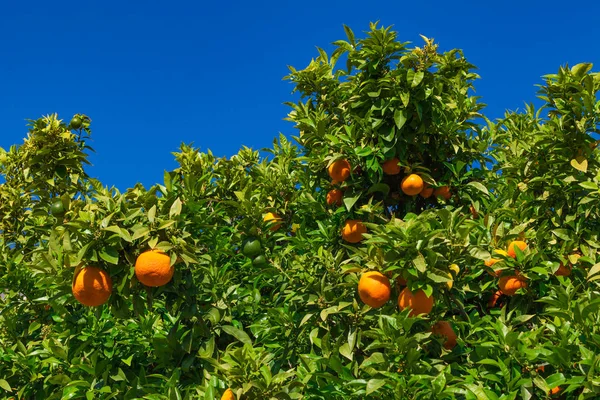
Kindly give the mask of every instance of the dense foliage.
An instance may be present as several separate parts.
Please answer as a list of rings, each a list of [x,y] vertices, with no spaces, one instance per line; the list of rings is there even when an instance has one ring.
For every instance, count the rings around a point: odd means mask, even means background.
[[[459,49],[441,53],[431,39],[425,38],[423,47],[408,48],[392,30],[372,24],[364,39],[356,39],[349,27],[331,55],[323,51],[302,70],[292,68],[288,77],[301,97],[288,116],[298,130],[297,145],[280,135],[265,158],[248,147],[226,160],[183,144],[175,156],[180,167],[164,174],[164,182],[147,189],[139,184],[123,193],[86,175],[90,118],[78,114],[67,124],[53,114],[31,122],[25,143],[0,152],[0,269],[0,399],[140,398],[147,399],[215,399],[230,387],[238,399],[515,399],[564,398],[595,399],[600,397],[600,237],[600,158],[596,148],[600,118],[600,77],[588,63],[563,68],[545,77],[538,93],[544,107],[507,113],[500,121],[488,121],[471,89],[478,77]],[[107,304],[89,308],[76,301],[71,288],[76,277],[89,265],[107,272],[113,281]],[[162,287],[148,287],[139,282],[134,268],[138,256],[151,248],[166,253],[175,270],[173,279]],[[390,279],[391,299],[375,309],[363,303],[357,289],[362,273],[379,270]],[[404,287],[434,299],[432,312],[415,316],[396,302]],[[436,194],[410,196],[403,190],[404,177],[418,175]],[[366,229],[355,244],[341,238],[348,220],[363,222]],[[457,337],[455,347],[431,327],[447,321]],[[332,181],[331,169],[345,159],[348,177]],[[516,239],[528,245],[510,255],[500,252]],[[511,290],[505,283],[509,278],[521,285]],[[392,174],[382,166],[391,159]],[[330,201],[331,191],[343,198]]]

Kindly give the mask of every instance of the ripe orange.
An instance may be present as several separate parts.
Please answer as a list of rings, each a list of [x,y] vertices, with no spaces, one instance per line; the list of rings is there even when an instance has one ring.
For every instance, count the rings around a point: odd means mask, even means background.
[[[420,196],[426,199],[432,196],[433,192],[434,192],[434,188],[432,188],[429,184],[425,183],[424,184],[423,189],[420,193]]]
[[[473,219],[477,219],[479,216],[478,212],[477,211],[473,205],[470,205],[470,212],[472,216]]]
[[[440,197],[445,198],[443,199],[448,200],[451,198],[451,194],[450,190],[448,186],[442,186],[434,190],[434,195],[439,198]]]
[[[424,184],[423,180],[419,175],[415,174],[410,174],[403,179],[401,183],[401,190],[407,195],[413,196],[419,194],[423,190]]]
[[[340,206],[342,203],[343,192],[341,190],[337,189],[331,189],[327,194],[326,198],[327,204],[331,206],[332,205]]]
[[[423,290],[419,290],[414,293],[412,293],[408,287],[403,289],[398,298],[398,305],[401,310],[403,310],[407,308],[411,308],[410,316],[414,316],[422,314],[429,314],[433,308],[434,300],[433,296],[427,297]]]
[[[514,275],[512,276],[504,276],[499,279],[499,288],[502,292],[504,294],[508,296],[513,296],[517,290],[523,288],[523,289],[527,288],[527,283],[523,277]]]
[[[88,306],[99,306],[107,302],[111,294],[112,288],[112,281],[108,273],[100,268],[88,266],[81,270],[76,277],[72,285],[72,292],[76,300],[82,304]]]
[[[269,230],[273,232],[277,231],[281,226],[281,223],[276,223],[283,220],[282,219],[278,214],[270,212],[267,212],[263,217],[263,221],[268,224],[271,224]]]
[[[554,395],[560,392],[561,391],[561,387],[559,386],[555,386],[557,387],[552,388],[549,392],[550,395]]]
[[[386,276],[377,271],[370,271],[363,274],[360,279],[358,286],[358,293],[361,300],[366,304],[373,308],[378,308],[384,305],[389,300],[391,292],[390,281]]]
[[[174,266],[170,266],[170,257],[164,253],[158,250],[149,250],[139,255],[135,264],[135,273],[138,280],[146,286],[153,287],[157,287],[165,285],[172,279],[174,272]]]
[[[488,308],[494,308],[499,300],[503,294],[502,291],[498,290],[492,295],[488,301],[488,305],[487,303]]]
[[[485,261],[484,260],[484,265],[488,267],[492,267],[495,263],[499,262],[502,260],[498,259],[491,258]]]
[[[517,247],[522,251],[523,251],[527,248],[527,244],[523,241],[514,241],[509,244],[507,251],[508,256],[513,257],[511,258],[516,258],[515,246]]]
[[[351,167],[350,163],[346,160],[337,160],[329,166],[328,171],[329,175],[332,179],[336,181],[341,182],[345,181],[350,176],[351,172]]]
[[[233,392],[229,387],[224,393],[221,398],[221,400],[235,400],[236,398]]]
[[[359,220],[347,220],[342,230],[342,239],[350,243],[358,243],[363,239],[362,234],[367,232],[367,229],[363,223]]]
[[[539,373],[542,372],[542,373],[545,372],[545,365],[541,365],[537,367],[536,367],[535,371]]]
[[[396,175],[400,173],[401,169],[402,168],[398,165],[399,163],[399,159],[397,158],[391,158],[393,159],[386,160],[382,165],[382,167],[384,174],[389,175]]]
[[[555,276],[569,276],[571,273],[572,265],[566,266],[561,262],[559,267],[557,271],[555,272]]]
[[[449,350],[455,347],[457,343],[457,336],[452,327],[450,323],[446,321],[439,321],[432,327],[431,332],[435,335],[445,336],[443,347]]]
[[[492,267],[495,264],[504,260],[500,259],[494,258],[491,258],[485,261],[484,260],[484,265],[488,267]],[[498,249],[493,251],[497,254],[500,254],[504,256],[508,255],[506,251]],[[494,275],[498,277],[501,272],[501,269],[496,269]]]

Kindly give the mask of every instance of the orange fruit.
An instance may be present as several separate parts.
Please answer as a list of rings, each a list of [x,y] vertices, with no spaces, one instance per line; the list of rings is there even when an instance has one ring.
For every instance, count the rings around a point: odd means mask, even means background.
[[[479,216],[478,212],[477,211],[473,205],[470,205],[469,209],[473,219],[477,219]]]
[[[435,189],[434,194],[435,196],[439,198],[440,197],[445,198],[443,199],[448,200],[451,198],[451,194],[450,190],[448,186],[442,186],[440,187]]]
[[[358,243],[363,239],[362,234],[367,232],[367,229],[363,223],[359,220],[347,220],[342,230],[342,239],[350,243]]]
[[[484,265],[488,267],[492,267],[495,263],[502,261],[503,260],[491,258],[485,261],[484,260]]]
[[[495,307],[498,301],[501,297],[503,295],[502,291],[498,290],[492,295],[488,301],[488,305],[487,303],[488,308],[492,308]]]
[[[373,308],[378,308],[384,305],[389,300],[391,292],[390,281],[386,276],[377,271],[370,271],[362,274],[358,286],[358,293],[361,300],[366,304]]]
[[[539,373],[541,372],[545,372],[545,365],[541,365],[539,366],[534,370]]]
[[[403,289],[398,298],[398,305],[401,310],[403,310],[407,308],[411,309],[410,316],[414,316],[422,314],[429,314],[433,308],[434,300],[433,296],[427,297],[423,290],[419,290],[414,293],[410,291],[411,290],[407,287]]]
[[[552,388],[549,392],[550,395],[554,395],[560,392],[561,391],[561,387],[559,386],[555,386],[557,387]]]
[[[450,323],[446,321],[439,321],[432,327],[431,331],[434,335],[445,336],[443,347],[449,350],[455,347],[457,343],[457,336],[452,327]]]
[[[326,198],[327,204],[331,206],[333,205],[340,206],[342,203],[343,192],[341,190],[337,189],[331,189],[327,194]]]
[[[424,184],[423,180],[419,175],[415,174],[410,174],[403,179],[401,183],[401,190],[407,195],[413,196],[419,194],[423,190]]]
[[[282,221],[282,219],[278,214],[270,212],[267,212],[263,217],[263,222],[268,223],[266,224],[271,224],[269,230],[273,232],[277,231],[281,226],[281,223],[275,223],[281,221]]]
[[[499,279],[499,288],[502,292],[504,294],[508,296],[513,296],[517,290],[523,288],[523,289],[527,288],[527,283],[524,278],[519,276],[514,275],[512,276],[504,276]]]
[[[221,400],[235,400],[236,398],[233,392],[229,387],[223,394],[221,398]]]
[[[421,197],[426,198],[426,199],[432,196],[433,192],[434,192],[434,188],[432,188],[429,184],[425,183],[424,183],[423,188],[423,190],[419,193]]]
[[[111,294],[112,288],[112,281],[109,274],[100,268],[88,266],[82,269],[75,278],[72,287],[72,292],[76,300],[86,306],[99,306],[107,302]]]
[[[507,255],[513,258],[516,258],[515,246],[519,248],[522,252],[523,251],[527,248],[527,244],[523,241],[514,241],[509,244],[507,251]]]
[[[330,178],[335,181],[342,182],[346,180],[350,176],[351,172],[351,167],[350,163],[346,160],[337,160],[329,166],[328,171]]]
[[[399,159],[397,158],[391,158],[393,159],[386,160],[382,165],[382,167],[384,174],[389,175],[397,175],[401,172],[401,167],[397,164],[399,164]]]
[[[501,259],[491,258],[485,261],[484,260],[484,265],[488,267],[492,267],[495,264],[504,260]],[[508,255],[506,251],[497,249],[498,250],[494,250],[495,253],[500,254],[504,256]],[[500,272],[501,274],[501,269],[497,269],[499,270],[495,270],[495,274],[493,275],[499,276]]]
[[[135,273],[138,280],[146,286],[153,287],[157,287],[165,285],[172,279],[174,272],[174,266],[170,266],[170,257],[161,251],[157,250],[149,250],[139,255],[135,264]]]
[[[569,276],[571,273],[572,266],[570,264],[568,267],[566,266],[561,262],[559,267],[557,271],[555,272],[555,276]]]

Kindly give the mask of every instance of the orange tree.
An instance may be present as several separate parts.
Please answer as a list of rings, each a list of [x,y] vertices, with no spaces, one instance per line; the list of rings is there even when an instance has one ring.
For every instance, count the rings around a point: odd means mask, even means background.
[[[460,51],[439,52],[433,40],[425,38],[423,47],[409,47],[390,29],[372,24],[363,39],[356,39],[349,27],[331,55],[322,50],[305,70],[292,69],[288,77],[302,97],[287,116],[299,130],[298,147],[281,135],[264,158],[246,146],[227,160],[183,144],[175,156],[179,168],[165,173],[163,182],[147,189],[139,184],[125,192],[106,187],[85,173],[91,120],[78,114],[67,125],[54,114],[31,122],[24,144],[0,151],[0,295],[0,397],[10,398],[281,399],[416,398],[445,399],[572,398],[591,399],[600,397],[599,366],[597,227],[600,197],[597,149],[600,80],[587,63],[560,69],[558,74],[546,76],[539,94],[545,105],[489,122],[471,91],[477,76]]]

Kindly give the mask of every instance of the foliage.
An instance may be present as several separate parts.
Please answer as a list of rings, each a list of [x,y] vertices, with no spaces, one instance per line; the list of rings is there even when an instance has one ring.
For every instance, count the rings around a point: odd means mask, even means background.
[[[228,160],[183,144],[175,156],[180,167],[164,174],[164,182],[147,188],[139,184],[123,193],[105,186],[85,173],[92,120],[77,114],[68,125],[53,114],[31,122],[25,143],[0,152],[0,262],[0,398],[47,399],[80,398],[215,399],[230,387],[239,399],[336,399],[369,398],[426,399],[530,399],[554,397],[592,399],[600,397],[600,287],[599,239],[600,179],[597,144],[600,116],[600,77],[589,64],[561,67],[557,74],[545,76],[538,93],[545,105],[537,110],[529,104],[523,112],[508,112],[500,121],[487,121],[477,98],[471,94],[477,76],[459,49],[441,53],[431,38],[420,49],[398,41],[396,32],[373,24],[360,41],[349,28],[330,56],[322,49],[304,70],[291,69],[288,77],[302,97],[287,116],[299,130],[298,147],[281,134],[265,158],[246,146]],[[74,277],[87,265],[108,271],[114,284],[108,304],[85,308],[70,293]],[[133,269],[138,256],[151,248],[168,254],[176,273],[169,284],[152,289],[138,282]],[[376,269],[391,278],[391,300],[376,310],[362,303],[356,291],[360,275]],[[412,317],[409,310],[400,311],[396,301],[404,283],[413,291],[421,289],[436,300],[431,314]],[[407,196],[399,188],[403,176],[416,172],[432,187],[449,186],[451,198]],[[529,285],[491,307],[487,304],[498,288],[498,278],[518,273]],[[341,230],[347,220],[362,220],[368,231],[357,245],[342,241]],[[349,161],[353,171],[346,181],[331,183],[326,168],[340,158]],[[444,338],[430,332],[437,321],[448,321],[458,336],[456,348],[444,349]],[[529,245],[514,258],[494,253],[518,238]],[[326,193],[335,186],[344,192],[342,206],[327,205]],[[397,157],[401,174],[384,175],[381,164]],[[279,230],[263,217],[270,212],[281,217]],[[573,266],[568,276],[554,275],[561,266]],[[483,264],[493,255],[498,260],[493,269]]]

